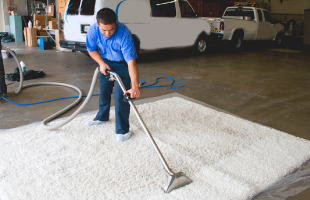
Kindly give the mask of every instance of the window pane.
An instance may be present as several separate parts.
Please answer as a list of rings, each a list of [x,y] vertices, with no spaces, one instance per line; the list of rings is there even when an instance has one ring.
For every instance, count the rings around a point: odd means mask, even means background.
[[[84,15],[94,15],[94,11],[95,5],[96,0],[83,0],[81,8],[81,13],[79,14]]]
[[[224,16],[243,16],[243,12],[242,9],[234,8],[230,8],[232,9],[228,9],[225,13]]]
[[[255,19],[254,15],[254,11],[251,9],[242,9],[241,7],[239,8],[233,8],[229,9],[226,11],[224,16],[248,16],[252,18],[250,19],[254,21]]]
[[[273,23],[271,22],[273,22],[273,19],[272,16],[269,14],[270,13],[264,10],[265,21]]]
[[[175,17],[176,15],[175,1],[163,0],[150,0],[151,8],[152,8],[151,13],[152,11],[151,16],[154,17]]]
[[[196,14],[195,13],[188,3],[185,1],[179,1],[180,8],[181,12],[181,17],[192,17],[196,18]]]
[[[263,20],[262,14],[261,10],[256,10],[258,11],[259,21],[260,22],[264,21]]]
[[[70,2],[68,8],[67,14],[70,15],[78,15],[78,13],[80,5],[80,0],[70,0]]]
[[[246,16],[251,17],[251,21],[254,21],[255,19],[254,15],[254,11],[251,9],[244,9],[244,16]]]

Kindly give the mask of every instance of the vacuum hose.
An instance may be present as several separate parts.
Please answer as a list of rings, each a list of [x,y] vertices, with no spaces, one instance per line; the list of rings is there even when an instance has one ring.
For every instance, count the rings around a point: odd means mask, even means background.
[[[10,48],[2,47],[2,49],[6,50],[11,53],[17,63],[19,69],[20,75],[20,82],[19,87],[15,90],[15,94],[17,94],[23,89],[29,87],[41,85],[55,85],[68,87],[76,90],[79,94],[79,96],[77,100],[65,108],[61,110],[47,118],[42,121],[41,126],[44,129],[49,130],[53,130],[58,128],[66,124],[76,117],[86,105],[90,99],[93,93],[98,75],[99,75],[99,67],[97,68],[96,69],[94,73],[93,78],[90,89],[88,93],[87,97],[81,106],[70,116],[66,119],[57,124],[50,126],[46,124],[51,121],[69,110],[78,104],[82,99],[82,91],[78,88],[72,85],[63,83],[51,82],[42,82],[23,85],[23,74],[22,69],[18,60],[14,52],[9,49]]]

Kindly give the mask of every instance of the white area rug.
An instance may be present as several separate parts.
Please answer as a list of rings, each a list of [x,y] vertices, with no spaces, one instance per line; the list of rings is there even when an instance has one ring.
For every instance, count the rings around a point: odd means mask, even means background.
[[[94,114],[77,117],[70,123],[56,131],[45,131],[35,125],[18,130],[0,132],[0,200],[12,199],[16,200],[23,199],[31,200],[60,199],[68,200],[75,199],[191,199],[233,200],[246,199],[276,181],[304,163],[310,158],[310,142],[270,128],[235,117],[178,97],[174,97],[150,103],[142,104],[137,107],[154,138],[171,168],[176,172],[181,171],[193,180],[192,184],[167,194],[163,193],[163,187],[167,184],[168,176],[137,119],[133,112],[130,119],[133,135],[129,140],[123,143],[117,143],[114,132],[114,112],[112,112],[110,121],[97,127],[88,127],[84,125],[87,120],[93,118]]]

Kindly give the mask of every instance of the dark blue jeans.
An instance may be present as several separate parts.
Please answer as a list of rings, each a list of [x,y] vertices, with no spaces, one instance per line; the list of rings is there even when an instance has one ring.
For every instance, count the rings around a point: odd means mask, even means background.
[[[106,75],[99,73],[100,94],[99,101],[99,110],[96,116],[96,119],[102,121],[109,121],[109,115],[111,99],[111,95],[114,87],[115,110],[116,126],[116,134],[124,134],[129,132],[129,120],[130,106],[128,102],[123,102],[123,92],[117,81],[115,79],[115,88],[114,85],[114,81],[109,81],[110,75]],[[104,59],[103,59],[106,64],[110,67],[112,71],[116,72],[120,77],[127,91],[130,89],[130,84],[131,82],[128,70],[128,66],[126,62],[114,62]]]

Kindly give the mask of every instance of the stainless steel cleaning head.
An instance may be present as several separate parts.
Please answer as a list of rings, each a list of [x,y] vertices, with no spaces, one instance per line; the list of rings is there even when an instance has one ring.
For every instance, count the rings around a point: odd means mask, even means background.
[[[140,115],[130,97],[127,95],[126,97],[125,95],[126,101],[128,101],[136,115],[143,128],[145,132],[149,138],[152,144],[162,163],[165,169],[170,176],[170,179],[168,184],[164,190],[167,194],[168,193],[173,190],[184,186],[193,182],[193,181],[186,177],[184,173],[180,172],[178,173],[174,173],[169,167],[152,136],[149,131]],[[126,92],[125,88],[118,74],[112,71],[108,70],[106,71],[115,78],[118,82],[120,86],[124,93]]]
[[[180,173],[176,173],[171,176],[170,174],[170,179],[168,184],[165,188],[164,190],[166,194],[167,193],[168,193],[175,189],[177,189],[184,186],[189,184],[193,182],[193,181],[186,176],[183,172],[178,172]]]

